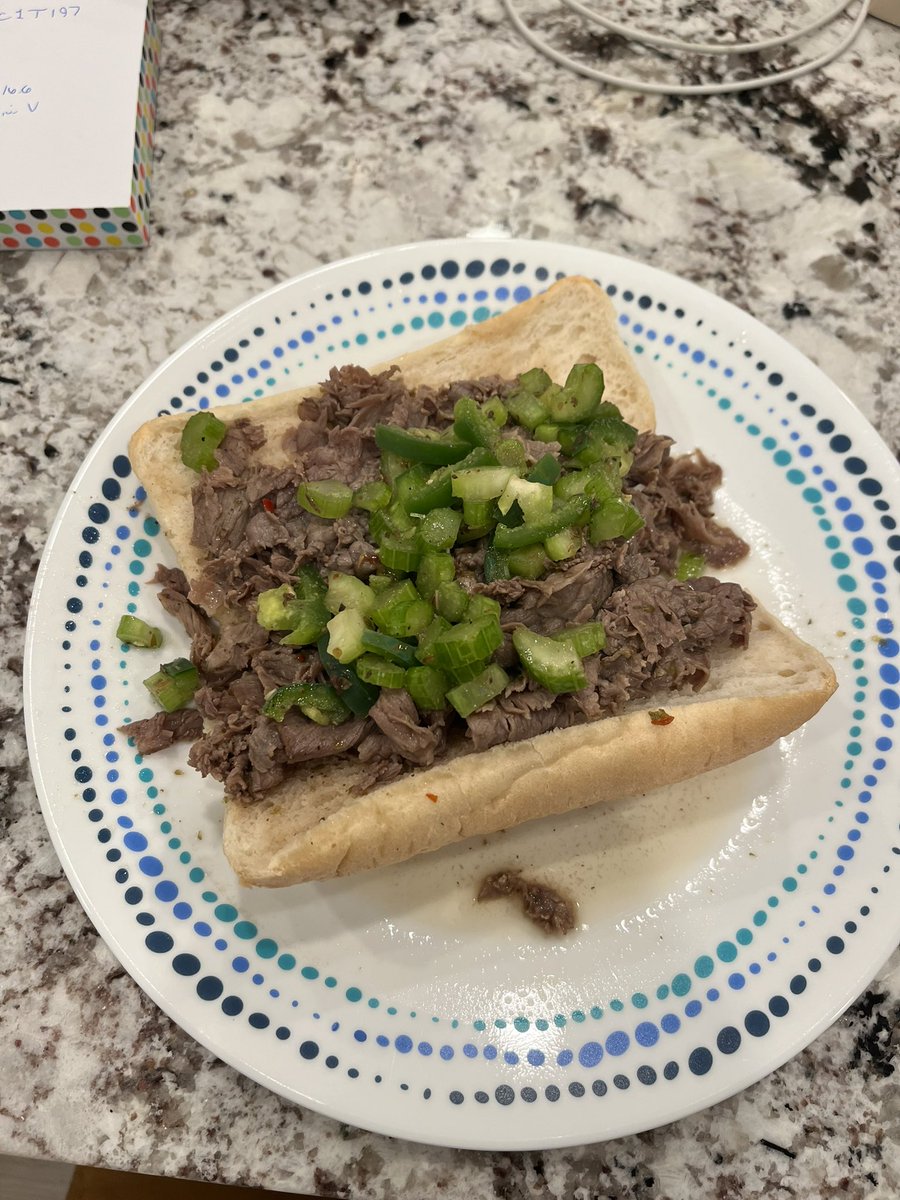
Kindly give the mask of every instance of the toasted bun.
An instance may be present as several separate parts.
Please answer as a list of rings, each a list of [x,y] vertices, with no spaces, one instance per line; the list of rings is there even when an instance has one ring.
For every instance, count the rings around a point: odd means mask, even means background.
[[[757,609],[749,650],[724,654],[714,663],[710,680],[699,695],[665,698],[666,710],[676,718],[667,726],[653,726],[645,708],[478,753],[462,753],[433,768],[418,770],[363,796],[353,796],[362,772],[357,761],[305,767],[255,805],[226,804],[224,852],[243,884],[274,887],[346,874],[396,862],[477,834],[486,834],[530,820],[644,792],[734,761],[765,747],[811,718],[835,689],[834,675],[825,659],[765,613]],[[614,311],[603,291],[587,279],[571,277],[504,314],[395,360],[408,387],[492,375],[511,377],[532,366],[540,366],[561,383],[574,360],[599,362],[605,372],[606,397],[617,404],[628,421],[645,430],[655,426],[652,400],[618,335]],[[139,428],[130,442],[131,459],[163,529],[189,579],[199,575],[204,559],[191,542],[193,472],[181,465],[179,442],[187,415],[161,417]],[[268,438],[258,457],[272,466],[286,465],[281,435],[296,423],[298,401],[319,391],[311,387],[215,410],[226,424],[246,415],[265,425]]]
[[[585,277],[568,277],[541,294],[484,323],[466,328],[449,338],[380,365],[373,371],[397,364],[407,386],[436,385],[494,375],[511,378],[532,367],[543,367],[556,382],[563,383],[573,361],[598,361],[604,370],[605,384],[604,399],[614,402],[628,421],[643,430],[654,428],[654,407],[648,391],[617,332],[615,311],[603,290]],[[191,543],[193,516],[191,493],[197,475],[180,461],[180,437],[190,414],[179,414],[154,419],[140,427],[130,439],[129,455],[163,530],[189,580],[199,575],[203,565],[202,553]],[[259,453],[259,461],[278,468],[288,464],[281,436],[296,425],[299,400],[317,395],[317,386],[214,409],[217,417],[228,424],[243,416],[265,425],[268,440]]]
[[[346,874],[400,861],[472,836],[492,833],[530,820],[643,793],[730,763],[765,747],[811,718],[835,690],[835,676],[826,660],[767,613],[757,609],[748,650],[723,654],[714,666],[709,682],[697,696],[666,697],[663,704],[674,720],[666,726],[652,725],[646,708],[459,757],[403,777],[360,798],[351,793],[361,771],[355,763],[321,769],[283,784],[262,802],[248,806],[232,801],[226,805],[224,851],[242,884],[273,887]]]

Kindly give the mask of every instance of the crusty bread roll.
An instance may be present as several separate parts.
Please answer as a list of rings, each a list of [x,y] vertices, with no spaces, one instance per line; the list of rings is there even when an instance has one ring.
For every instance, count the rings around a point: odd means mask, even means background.
[[[474,835],[488,834],[530,820],[644,792],[732,762],[771,744],[812,717],[833,692],[836,678],[825,658],[760,609],[756,610],[749,648],[721,654],[700,693],[676,693],[662,701],[674,720],[665,726],[651,724],[646,706],[609,718],[476,753],[460,753],[430,768],[413,771],[360,797],[352,793],[361,768],[354,762],[304,765],[257,804],[227,803],[223,848],[243,884],[274,887],[346,874],[400,861]],[[539,365],[561,383],[574,360],[597,360],[605,372],[606,394],[639,429],[653,429],[654,412],[651,398],[617,333],[614,311],[602,290],[585,278],[569,278],[503,315],[395,360],[407,385],[439,384],[489,375],[512,376]],[[191,489],[197,476],[180,462],[179,441],[187,415],[161,417],[139,428],[130,444],[131,459],[182,568],[191,580],[203,568],[200,553],[191,543],[192,512]],[[281,467],[287,461],[279,436],[295,424],[298,400],[317,391],[315,387],[215,410],[226,423],[246,415],[265,425],[268,437],[259,460]]]

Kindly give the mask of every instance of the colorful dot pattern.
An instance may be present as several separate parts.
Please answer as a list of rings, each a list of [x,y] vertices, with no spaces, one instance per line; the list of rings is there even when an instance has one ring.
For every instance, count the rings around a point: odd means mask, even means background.
[[[460,1077],[419,1091],[423,1101],[440,1095],[451,1106],[613,1099],[618,1093],[715,1073],[717,1063],[769,1034],[811,990],[829,960],[843,953],[876,901],[836,915],[844,874],[855,867],[877,786],[887,767],[898,700],[897,644],[885,580],[891,570],[900,571],[900,555],[887,565],[873,538],[876,525],[886,532],[889,552],[900,550],[884,488],[832,422],[788,390],[777,412],[796,412],[803,420],[781,417],[781,437],[761,434],[762,419],[747,416],[764,398],[685,336],[658,335],[649,318],[666,312],[666,303],[623,290],[621,319],[637,353],[654,353],[672,371],[688,361],[697,386],[725,419],[733,419],[800,496],[820,532],[856,636],[849,641],[856,687],[843,776],[833,805],[843,833],[821,832],[805,858],[746,914],[746,922],[654,990],[541,1017],[484,1017],[469,1023],[399,1010],[356,984],[346,986],[322,967],[301,962],[205,885],[205,872],[172,834],[151,768],[134,755],[137,778],[157,820],[158,833],[145,834],[148,804],[120,779],[121,743],[108,731],[109,649],[98,635],[89,640],[93,718],[105,752],[98,768],[94,744],[82,750],[74,721],[64,732],[87,814],[150,954],[168,961],[173,974],[193,984],[197,999],[285,1043],[308,1066],[409,1091],[401,1064],[415,1060]],[[142,511],[142,489],[126,509],[131,463],[119,453],[87,510],[73,590],[65,605],[63,649],[67,654],[85,608],[90,571],[127,559],[128,595],[136,599],[159,525]],[[302,326],[297,333],[259,327],[220,354],[170,401],[171,408],[204,406],[259,378],[269,390],[280,384],[275,363],[327,339],[344,318],[291,314]],[[550,276],[542,267],[513,288],[495,282],[524,272],[524,265],[500,258],[422,267],[379,286],[408,289],[398,302],[437,306],[420,319],[433,328],[451,297],[445,281],[493,279],[493,285],[454,292],[464,318],[475,321],[539,288]],[[782,985],[756,984],[767,972],[780,979],[779,949],[791,942],[777,909],[796,898],[804,901],[797,929],[825,917],[815,954]],[[510,1080],[486,1089],[465,1084],[460,1065],[468,1061],[511,1071]],[[827,884],[811,892],[804,878],[827,852],[833,856]],[[324,1022],[316,1007],[325,995],[340,998],[342,1019]],[[342,301],[370,296],[374,285],[366,279],[340,293]],[[756,361],[769,389],[787,388],[781,374]],[[724,1023],[708,1013],[725,996],[733,997]],[[816,433],[828,441],[814,450],[803,423],[815,421]],[[547,1050],[546,1031],[560,1031],[568,1044]],[[418,295],[415,285],[438,279],[440,291]],[[746,988],[753,992],[739,1020],[735,1000]],[[900,846],[891,846],[881,873],[890,874]],[[392,334],[416,327],[415,318],[393,323]],[[102,597],[90,624],[102,628]],[[533,1072],[535,1082],[516,1086],[523,1070]],[[867,741],[862,721],[881,730]],[[291,1023],[277,1018],[287,1005],[294,1014]],[[684,310],[674,309],[675,320],[688,321]],[[194,936],[187,949],[183,930]]]
[[[127,207],[62,208],[0,211],[0,250],[135,248],[145,246],[149,240],[150,190],[160,54],[158,30],[151,3],[145,25],[141,59],[133,155],[131,200]]]

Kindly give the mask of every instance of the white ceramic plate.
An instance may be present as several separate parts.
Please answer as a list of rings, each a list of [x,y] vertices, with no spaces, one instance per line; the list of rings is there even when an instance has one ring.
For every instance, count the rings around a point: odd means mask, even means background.
[[[350,1123],[412,1140],[474,1148],[539,1148],[599,1140],[663,1124],[741,1090],[803,1048],[856,997],[896,944],[900,891],[895,718],[898,706],[896,466],[876,434],[831,381],[782,340],[742,312],[686,282],[641,265],[590,250],[524,241],[452,240],[397,248],[335,264],[279,286],[226,316],[169,359],[131,398],[101,436],[63,503],[39,571],[27,637],[27,716],[32,763],[46,821],[72,885],[105,940],[139,985],[188,1032],[236,1068],[283,1095]],[[655,395],[660,425],[688,449],[699,444],[726,467],[718,511],[754,545],[754,554],[736,573],[776,613],[830,656],[840,679],[839,693],[807,728],[742,763],[658,793],[454,847],[411,863],[340,881],[270,892],[238,888],[221,854],[221,790],[186,768],[183,745],[142,763],[115,727],[151,711],[140,681],[156,665],[147,652],[122,650],[113,636],[118,617],[132,607],[163,625],[173,654],[186,648],[181,630],[160,611],[148,581],[156,561],[175,563],[127,462],[128,435],[156,413],[244,399],[319,380],[333,363],[382,361],[503,309],[570,272],[594,276],[615,300],[624,336]],[[548,940],[502,903],[478,907],[472,897],[483,871],[519,864],[578,897],[584,925],[564,942]]]

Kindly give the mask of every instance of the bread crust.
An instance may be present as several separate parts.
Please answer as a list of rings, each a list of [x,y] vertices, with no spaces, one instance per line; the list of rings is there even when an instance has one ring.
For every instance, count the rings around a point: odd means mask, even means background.
[[[666,697],[666,710],[676,718],[664,727],[651,724],[646,707],[478,753],[461,751],[433,767],[417,770],[360,797],[354,794],[361,768],[354,761],[299,770],[258,804],[226,803],[224,852],[243,885],[277,887],[365,870],[400,861],[463,839],[680,781],[758,751],[810,719],[834,691],[836,677],[825,659],[766,613],[757,609],[749,649],[722,654],[713,664],[710,680],[699,695]],[[601,288],[587,279],[572,276],[504,314],[394,360],[408,386],[441,384],[488,375],[511,377],[532,366],[541,366],[560,383],[574,360],[600,362],[606,379],[605,397],[618,405],[628,421],[645,430],[654,428],[653,400],[618,335],[614,310]],[[203,555],[191,544],[193,472],[180,463],[180,437],[188,414],[159,417],[137,429],[129,446],[131,460],[182,569],[191,580],[203,570]],[[214,410],[228,424],[245,415],[266,426],[267,439],[258,460],[278,468],[287,464],[282,435],[296,425],[298,402],[319,392],[315,386]]]

